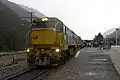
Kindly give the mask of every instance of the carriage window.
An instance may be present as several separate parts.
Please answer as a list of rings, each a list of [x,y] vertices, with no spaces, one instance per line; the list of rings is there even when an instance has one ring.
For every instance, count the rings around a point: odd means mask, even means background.
[[[62,32],[63,31],[63,27],[62,23],[58,23],[56,27],[56,29],[58,32]]]

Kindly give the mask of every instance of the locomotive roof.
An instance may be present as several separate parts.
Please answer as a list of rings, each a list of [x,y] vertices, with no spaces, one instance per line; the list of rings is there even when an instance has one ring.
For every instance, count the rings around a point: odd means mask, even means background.
[[[42,18],[34,19],[37,20],[42,20],[40,19],[45,18],[56,20],[62,22],[64,26],[66,26],[74,35],[78,36],[75,32],[65,25],[61,20],[56,17],[42,17]],[[80,37],[80,36],[79,35],[79,37]]]
[[[55,20],[55,19],[61,22],[63,22],[56,17],[44,17],[35,19],[36,20],[40,19],[39,20],[43,18],[46,18]]]

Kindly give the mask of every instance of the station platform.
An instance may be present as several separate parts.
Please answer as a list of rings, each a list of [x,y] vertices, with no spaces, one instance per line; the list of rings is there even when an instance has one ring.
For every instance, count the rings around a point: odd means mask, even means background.
[[[63,65],[56,69],[51,70],[50,72],[45,75],[44,75],[40,78],[43,80],[120,80],[120,78],[117,71],[114,66],[112,61],[111,60],[110,54],[109,51],[100,49],[98,48],[85,48],[81,50],[76,53],[75,57],[70,60],[64,65]]]

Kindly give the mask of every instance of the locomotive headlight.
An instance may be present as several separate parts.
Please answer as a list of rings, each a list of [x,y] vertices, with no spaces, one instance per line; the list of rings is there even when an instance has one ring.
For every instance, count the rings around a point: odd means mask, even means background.
[[[40,49],[43,51],[44,51],[44,49]]]
[[[30,49],[27,49],[27,52],[30,52]]]
[[[42,21],[47,21],[49,19],[47,18],[42,18]]]
[[[56,52],[59,52],[60,50],[61,49],[56,49]]]

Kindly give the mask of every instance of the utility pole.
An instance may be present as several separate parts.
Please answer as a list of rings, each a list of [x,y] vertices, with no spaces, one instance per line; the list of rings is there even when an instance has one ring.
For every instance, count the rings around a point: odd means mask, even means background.
[[[35,17],[33,17],[33,13],[36,13],[34,12],[28,12],[28,17],[24,17],[29,19],[29,27],[31,30],[31,24],[33,20],[33,18],[37,18]]]
[[[33,19],[33,13],[36,13],[34,12],[28,12],[28,16],[30,13],[30,16],[28,18],[30,19],[30,23],[32,23]]]
[[[29,29],[31,29],[31,25],[32,21],[36,18],[37,18],[39,17],[35,17],[32,15],[36,12],[31,12],[33,11],[29,12],[28,13],[28,17],[23,18],[26,20],[27,18],[29,21]]]
[[[118,42],[117,39],[117,34],[119,29],[116,28],[116,47]]]
[[[28,43],[29,45],[29,38],[28,40],[29,36],[29,32],[31,31],[31,26],[33,19],[33,18],[37,18],[38,17],[34,17],[33,14],[34,13],[36,12],[31,12],[33,11],[29,12],[28,13],[28,17],[23,18],[26,19],[30,20],[29,21],[29,27],[28,32],[27,32],[25,37],[26,37],[25,43],[27,44],[25,46],[26,48]]]

